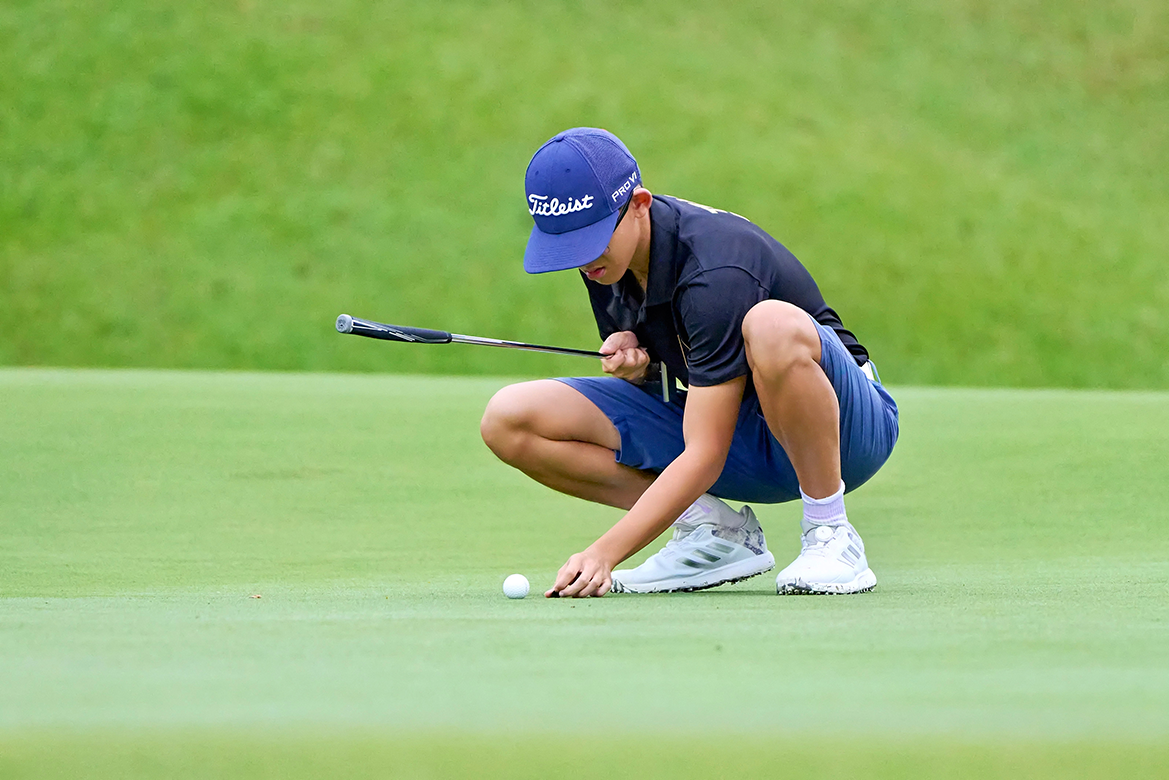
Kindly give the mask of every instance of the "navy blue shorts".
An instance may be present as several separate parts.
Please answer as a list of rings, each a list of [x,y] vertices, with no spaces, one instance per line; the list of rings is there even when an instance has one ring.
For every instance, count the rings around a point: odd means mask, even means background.
[[[821,364],[839,399],[842,477],[849,492],[871,478],[888,458],[898,437],[898,408],[877,377],[870,379],[831,329],[815,323],[821,337]],[[621,449],[615,454],[618,462],[631,467],[660,473],[684,450],[683,425],[684,401],[663,402],[659,385],[640,387],[613,377],[559,378],[587,397],[613,422],[621,437]],[[799,482],[788,456],[768,428],[754,391],[747,393],[742,403],[732,444],[723,472],[709,492],[723,499],[754,503],[777,503],[800,499]]]

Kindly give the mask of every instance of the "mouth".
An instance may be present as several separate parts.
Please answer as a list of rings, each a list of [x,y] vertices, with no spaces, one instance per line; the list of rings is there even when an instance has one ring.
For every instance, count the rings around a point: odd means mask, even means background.
[[[594,281],[603,276],[606,270],[604,266],[597,266],[599,267],[589,270],[585,270],[584,272],[587,278]]]

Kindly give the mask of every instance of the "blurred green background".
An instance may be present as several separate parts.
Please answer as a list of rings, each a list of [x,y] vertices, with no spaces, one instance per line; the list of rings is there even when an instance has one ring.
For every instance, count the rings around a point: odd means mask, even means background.
[[[7,0],[0,7],[0,364],[289,369],[509,374],[582,372],[580,361],[464,347],[414,348],[338,337],[331,328],[338,313],[489,336],[591,347],[596,335],[580,280],[570,273],[528,277],[519,264],[530,221],[523,203],[522,172],[537,145],[566,126],[601,125],[619,134],[639,158],[649,188],[736,211],[771,231],[813,271],[829,302],[867,345],[891,384],[1169,387],[1169,139],[1169,7],[1163,0],[811,2],[426,2],[212,0],[208,2]]]

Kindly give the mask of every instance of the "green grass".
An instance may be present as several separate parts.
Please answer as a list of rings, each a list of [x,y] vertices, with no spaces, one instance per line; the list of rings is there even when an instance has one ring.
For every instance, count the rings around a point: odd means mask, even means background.
[[[630,777],[791,776],[828,777],[1158,777],[1169,768],[1168,612],[1163,601],[1169,554],[1159,511],[1169,500],[1169,394],[898,388],[904,436],[886,469],[848,501],[881,582],[872,595],[834,599],[777,598],[769,576],[699,594],[509,601],[498,590],[505,574],[524,571],[539,590],[563,561],[614,521],[617,513],[553,494],[496,462],[477,439],[476,417],[501,380],[326,375],[26,370],[0,370],[0,518],[0,777],[193,777],[440,776],[537,777],[591,773]],[[795,555],[798,506],[757,507],[777,559]]]
[[[530,220],[522,206],[522,171],[535,147],[564,127],[590,123],[616,130],[639,156],[650,188],[737,211],[769,229],[809,266],[837,310],[898,384],[1169,388],[1169,283],[1163,269],[1169,237],[1169,7],[1162,0],[821,2],[696,1],[664,11],[651,2],[408,2],[404,0],[214,0],[207,2],[11,0],[0,12],[0,364],[535,374],[547,359],[464,350],[384,350],[330,333],[338,312],[504,338],[588,346],[596,340],[580,282],[571,274],[526,278],[519,261]]]

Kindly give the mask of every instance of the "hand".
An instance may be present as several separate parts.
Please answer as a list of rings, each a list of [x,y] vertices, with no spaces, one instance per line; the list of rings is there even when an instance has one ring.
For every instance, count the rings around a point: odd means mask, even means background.
[[[545,593],[546,598],[603,596],[612,588],[611,570],[613,565],[590,548],[583,552],[573,555],[560,570],[554,586]]]
[[[612,333],[605,341],[599,351],[605,356],[601,364],[603,369],[607,374],[636,383],[643,381],[650,361],[648,353],[645,349],[640,348],[635,333],[628,331]]]

